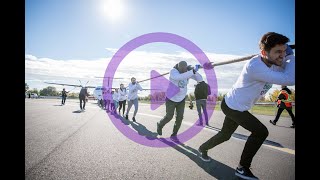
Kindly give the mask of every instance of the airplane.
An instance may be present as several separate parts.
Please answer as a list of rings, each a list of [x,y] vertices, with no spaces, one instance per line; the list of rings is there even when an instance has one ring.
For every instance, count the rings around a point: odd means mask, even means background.
[[[101,77],[101,78],[109,78],[108,79],[108,85],[107,87],[99,86],[87,86],[87,85],[89,81],[83,86],[80,80],[80,84],[74,84],[60,83],[46,82],[44,83],[51,84],[66,86],[71,86],[77,88],[75,87],[88,88],[94,88],[93,95],[93,99],[98,101],[97,103],[99,104],[99,100],[101,100],[103,96],[103,94],[110,93],[112,92],[110,90],[114,89],[118,89],[120,88],[111,87],[107,88],[109,85],[109,81],[110,77]],[[143,90],[151,90],[153,89],[149,89],[143,88]],[[115,79],[124,79],[122,78],[112,78]],[[100,78],[99,76],[95,78]]]

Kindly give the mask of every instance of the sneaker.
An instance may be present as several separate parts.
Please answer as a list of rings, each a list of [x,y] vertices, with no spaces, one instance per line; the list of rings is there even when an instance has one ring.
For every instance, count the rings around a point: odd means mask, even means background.
[[[246,167],[238,168],[237,166],[236,170],[235,175],[243,179],[252,180],[258,180],[258,178],[253,175],[249,168],[244,168]]]
[[[170,139],[175,142],[179,142],[179,140],[176,135],[172,135],[171,134]]]
[[[170,137],[174,137],[178,135],[176,133],[172,133]]]
[[[200,146],[198,150],[201,156],[200,157],[203,161],[207,162],[211,161],[211,160],[207,154],[207,151],[202,151],[200,148]]]
[[[128,121],[128,115],[127,115],[125,117]]]
[[[203,126],[203,123],[197,123],[197,126]]]
[[[276,125],[276,122],[275,122],[271,120],[269,122],[274,125]]]
[[[157,125],[157,133],[160,135],[162,135],[162,127],[161,129],[158,122]]]
[[[136,121],[135,117],[132,118],[133,122],[137,122]]]

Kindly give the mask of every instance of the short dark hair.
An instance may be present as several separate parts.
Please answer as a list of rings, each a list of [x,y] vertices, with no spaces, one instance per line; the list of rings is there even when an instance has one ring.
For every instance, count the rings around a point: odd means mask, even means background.
[[[291,40],[285,36],[274,32],[269,32],[265,34],[261,37],[259,44],[260,49],[268,52],[274,47],[277,45],[282,45],[287,43]]]

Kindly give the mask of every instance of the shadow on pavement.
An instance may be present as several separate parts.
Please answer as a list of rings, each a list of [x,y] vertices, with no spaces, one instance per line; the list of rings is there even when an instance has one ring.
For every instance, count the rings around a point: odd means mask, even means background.
[[[182,143],[176,138],[171,141],[169,141],[164,138],[157,138],[157,134],[156,132],[152,132],[145,127],[145,126],[138,122],[133,122],[128,120],[123,117],[119,116],[119,119],[125,124],[129,125],[129,124],[141,135],[151,140],[158,140],[170,146],[179,152],[187,156],[190,160],[194,161],[197,165],[209,174],[217,179],[231,179],[229,180],[238,179],[239,178],[235,176],[235,169],[228,166],[213,159],[212,158],[210,162],[204,162],[200,157],[199,151]]]
[[[235,175],[235,169],[228,166],[213,159],[212,158],[210,162],[205,162],[200,158],[200,154],[197,150],[182,143],[177,139],[176,138],[171,141],[169,141],[164,138],[157,138],[157,134],[156,132],[152,132],[145,127],[145,126],[138,122],[133,122],[121,117],[120,119],[125,123],[129,123],[140,135],[144,136],[149,139],[154,140],[158,140],[170,146],[179,152],[185,155],[190,159],[196,163],[197,165],[209,174],[217,179],[238,179]]]
[[[266,139],[263,144],[271,145],[277,147],[284,147],[281,144],[276,142],[272,141]],[[246,141],[248,138],[248,136],[246,135],[241,134],[237,133],[233,133],[232,136],[233,137],[244,140]],[[221,129],[211,126],[207,126],[208,129],[211,129],[216,131],[220,131]]]
[[[145,126],[138,122],[135,122],[128,120],[125,118],[117,114],[112,114],[112,115],[121,120],[123,124],[127,125],[131,125],[131,127],[137,131],[139,135],[145,136],[146,138],[150,140],[154,140],[157,139],[157,135],[159,135],[155,132],[152,132],[145,127]]]
[[[115,117],[121,120],[123,124],[128,125],[130,124],[130,121],[121,116],[118,115]]]
[[[139,135],[145,136],[146,138],[150,140],[154,140],[158,138],[157,137],[158,133],[154,132],[152,132],[149,130],[143,125],[138,122],[134,122],[130,121],[129,122],[134,129],[139,133]]]
[[[212,158],[210,162],[204,162],[200,157],[199,151],[178,141],[178,138],[174,141],[169,141],[163,138],[159,138],[158,140],[169,145],[179,152],[187,156],[190,160],[194,161],[197,165],[209,174],[217,179],[237,179],[239,178],[235,176],[235,169],[228,166],[213,159]]]

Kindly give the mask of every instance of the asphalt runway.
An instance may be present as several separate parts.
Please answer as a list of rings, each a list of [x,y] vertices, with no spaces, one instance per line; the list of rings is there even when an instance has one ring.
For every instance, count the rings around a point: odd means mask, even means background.
[[[215,111],[209,121],[209,126],[204,127],[196,136],[184,143],[165,140],[172,132],[175,119],[174,118],[164,127],[162,136],[157,136],[156,129],[156,124],[165,114],[165,105],[152,111],[149,104],[140,103],[138,113],[136,117],[137,122],[132,122],[131,118],[134,107],[132,107],[128,121],[121,117],[116,116],[121,123],[136,132],[144,138],[151,138],[156,142],[171,145],[163,148],[145,146],[130,139],[120,132],[110,119],[105,110],[97,106],[96,102],[91,100],[87,103],[85,112],[81,113],[78,100],[67,99],[64,106],[60,105],[61,99],[25,99],[25,179],[138,179],[238,179],[234,174],[247,138],[251,133],[241,127],[237,129],[230,140],[223,143],[208,151],[212,161],[208,162],[202,161],[197,150],[200,145],[218,132],[222,126],[225,115],[220,111]],[[289,128],[291,124],[291,117],[280,117],[276,127],[268,122],[274,116],[255,115],[269,129],[269,136],[255,156],[252,163],[252,172],[261,179],[269,180],[290,180],[295,179],[295,129]],[[179,134],[185,131],[194,124],[198,117],[197,111],[186,108]]]

